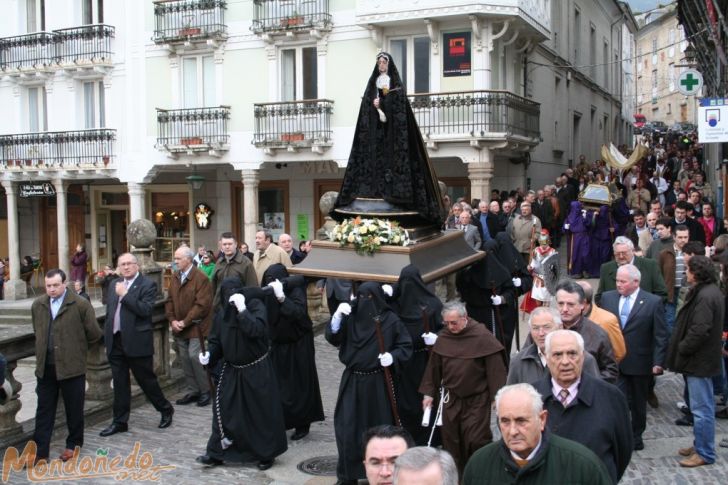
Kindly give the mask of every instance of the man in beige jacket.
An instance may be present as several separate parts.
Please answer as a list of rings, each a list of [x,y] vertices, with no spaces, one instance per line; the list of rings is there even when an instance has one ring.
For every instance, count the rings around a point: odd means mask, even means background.
[[[264,272],[272,265],[278,263],[283,264],[287,269],[293,266],[289,255],[282,248],[273,243],[272,233],[268,230],[261,230],[256,233],[255,239],[256,249],[253,260],[253,264],[257,277],[259,286],[261,284]]]
[[[528,263],[533,242],[541,232],[541,222],[538,217],[532,214],[532,210],[530,202],[524,201],[520,205],[521,213],[515,216],[509,224],[507,231],[518,251],[523,256],[524,262]]]

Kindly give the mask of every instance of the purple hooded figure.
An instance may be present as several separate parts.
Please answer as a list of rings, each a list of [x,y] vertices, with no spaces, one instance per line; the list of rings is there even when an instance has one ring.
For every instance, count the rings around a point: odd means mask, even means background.
[[[610,217],[610,209],[607,205],[602,205],[598,212],[590,212],[588,217],[593,217],[590,245],[590,255],[588,269],[591,277],[595,278],[599,277],[599,271],[602,264],[612,259],[612,237],[610,231],[611,224]]]
[[[570,210],[564,222],[563,228],[567,237],[568,274],[575,276],[582,276],[582,274],[589,271],[590,246],[589,223],[586,213],[579,201],[572,201],[570,205]]]

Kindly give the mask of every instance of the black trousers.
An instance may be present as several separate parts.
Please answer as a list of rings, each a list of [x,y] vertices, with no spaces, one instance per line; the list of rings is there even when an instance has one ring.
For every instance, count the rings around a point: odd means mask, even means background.
[[[36,392],[37,396],[37,408],[35,418],[35,428],[33,439],[37,445],[37,458],[48,458],[51,437],[54,428],[59,392],[62,394],[64,403],[69,434],[66,440],[66,448],[71,449],[83,445],[84,429],[85,375],[59,380],[57,379],[55,365],[45,365],[43,378],[37,378]]]
[[[113,414],[113,422],[117,424],[126,424],[129,418],[131,402],[131,396],[130,371],[146,396],[151,402],[157,411],[164,412],[172,409],[171,403],[165,398],[153,369],[153,356],[143,357],[127,357],[123,350],[120,333],[114,334],[112,349],[108,358],[111,368],[114,393]]]
[[[628,375],[620,374],[617,384],[619,388],[627,398],[632,420],[632,426],[634,442],[638,443],[642,441],[642,435],[646,427],[646,413],[647,397],[652,379],[652,375]]]

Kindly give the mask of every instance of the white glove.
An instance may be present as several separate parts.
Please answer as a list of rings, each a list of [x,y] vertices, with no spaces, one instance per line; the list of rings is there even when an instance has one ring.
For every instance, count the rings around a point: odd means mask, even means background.
[[[635,211],[633,210],[635,209],[630,209],[629,212],[630,215],[633,215]]]
[[[565,230],[569,230],[570,228],[570,224],[566,223],[568,224],[564,224],[564,228]]]
[[[243,312],[246,308],[245,301],[245,297],[241,294],[237,293],[232,295],[229,299],[229,302],[234,304],[239,312]]]
[[[502,297],[499,295],[492,295],[491,298],[492,304],[498,306],[496,305],[501,305],[503,301]]]
[[[513,277],[515,278],[512,278],[513,285],[516,287],[521,287],[522,283],[521,279],[517,277]]]
[[[387,284],[383,284],[382,287],[383,292],[388,296],[391,297],[393,294],[393,289],[391,285]]]
[[[341,325],[342,316],[351,314],[351,305],[347,303],[341,303],[335,312],[332,316],[331,323],[331,329],[332,333],[336,334],[339,330]]]
[[[351,312],[351,305],[348,303],[343,302],[345,303],[340,303],[340,304],[334,314],[334,316],[338,316],[340,319],[342,315],[349,315]]]
[[[438,337],[435,333],[429,332],[425,333],[424,332],[421,336],[427,346],[432,346],[435,344]]]
[[[203,353],[199,353],[199,356],[198,356],[200,364],[205,365],[209,365],[210,355],[209,351],[207,351]]]
[[[581,210],[582,216],[582,217],[586,217],[587,211],[584,209]]]
[[[270,282],[267,286],[271,287],[272,288],[277,299],[283,299],[285,296],[283,290],[283,286],[281,282],[277,279],[274,281]]]
[[[383,367],[387,367],[391,366],[393,362],[393,358],[391,354],[392,353],[386,352],[385,353],[379,354],[378,358],[379,358],[381,366]]]

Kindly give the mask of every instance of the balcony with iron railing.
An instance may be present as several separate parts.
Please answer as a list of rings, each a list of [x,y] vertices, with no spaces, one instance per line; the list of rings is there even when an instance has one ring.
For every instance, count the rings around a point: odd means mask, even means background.
[[[539,120],[541,104],[506,91],[486,90],[439,93],[424,93],[408,95],[416,119],[423,136],[429,147],[433,148],[437,143],[469,141],[474,146],[486,141],[505,141],[534,146],[540,142]]]
[[[172,1],[154,1],[155,27],[153,41],[158,44],[192,43],[197,41],[214,42],[222,41],[227,38],[227,27],[225,20],[226,1],[220,0],[176,0]]]
[[[332,24],[332,18],[329,7],[329,0],[254,0],[254,16],[251,29],[254,33],[267,37],[278,35],[284,35],[291,36],[299,32],[318,32],[331,30]]]
[[[165,151],[173,156],[180,153],[186,153],[191,154],[205,152],[213,156],[221,156],[220,152],[229,150],[229,140],[228,123],[230,116],[230,106],[225,106],[170,110],[157,108],[158,137],[156,147],[160,150]]]
[[[100,66],[111,67],[113,53],[112,48],[112,39],[116,33],[113,26],[99,24],[77,27],[4,38],[0,39],[0,68],[10,76],[31,71],[43,72],[58,69],[64,69],[76,71],[85,67],[91,67]]]
[[[0,135],[0,167],[7,170],[30,171],[63,170],[107,169],[116,169],[114,161],[114,144],[116,136],[116,130],[110,129],[89,129],[74,131],[27,133],[20,134]]]
[[[273,154],[276,149],[285,149],[289,151],[295,151],[301,148],[309,148],[316,153],[322,153],[325,148],[331,146],[332,141],[331,118],[334,102],[327,99],[314,99],[288,102],[260,103],[254,105],[255,129],[253,143],[256,147],[265,149],[268,154]]]

